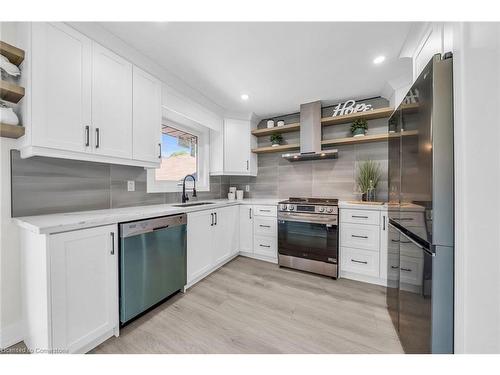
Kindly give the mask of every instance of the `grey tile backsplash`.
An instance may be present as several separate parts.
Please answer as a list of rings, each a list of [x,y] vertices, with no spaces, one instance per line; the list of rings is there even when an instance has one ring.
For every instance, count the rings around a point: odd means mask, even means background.
[[[135,167],[40,157],[21,159],[18,151],[12,151],[11,157],[12,169],[12,213],[14,217],[42,214],[180,202],[180,193],[147,193],[146,179],[146,169]],[[275,198],[284,199],[292,196],[313,197],[334,197],[345,200],[360,199],[360,195],[356,193],[356,170],[360,161],[371,160],[379,162],[382,172],[382,177],[377,188],[377,198],[382,201],[387,199],[388,142],[367,143],[367,144],[337,146],[339,159],[314,161],[306,161],[291,163],[281,157],[281,153],[263,154],[258,155],[258,173],[257,177],[237,176],[211,176],[210,181],[210,192],[198,192],[198,200],[222,198],[226,197],[230,186],[235,186],[243,191],[248,184],[250,191],[244,193],[247,198]],[[324,127],[323,139],[346,137],[349,133],[349,124]],[[369,134],[374,134],[387,132],[387,119],[369,120]],[[285,141],[290,143],[299,142],[298,133],[283,134]],[[127,192],[127,180],[135,180],[135,192]],[[259,137],[259,147],[270,144],[268,137]]]

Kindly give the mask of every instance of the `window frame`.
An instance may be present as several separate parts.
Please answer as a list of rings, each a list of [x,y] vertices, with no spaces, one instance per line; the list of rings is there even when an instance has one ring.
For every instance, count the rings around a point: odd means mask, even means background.
[[[197,173],[196,190],[201,192],[204,191],[210,191],[209,174],[209,139],[209,128],[199,125],[194,124],[190,125],[184,125],[170,120],[162,119],[162,126],[169,126],[191,134],[197,137]],[[178,181],[160,181],[156,180],[156,168],[147,168],[147,193],[161,193],[182,192],[182,182]],[[187,188],[192,189],[193,185],[192,181],[190,178],[186,183]]]

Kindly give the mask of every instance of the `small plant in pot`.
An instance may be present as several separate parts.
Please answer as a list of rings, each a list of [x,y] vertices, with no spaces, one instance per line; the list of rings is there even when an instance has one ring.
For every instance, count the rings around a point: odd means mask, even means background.
[[[353,122],[350,129],[353,136],[354,137],[364,136],[368,128],[367,122],[366,120],[361,118],[362,119],[358,119]]]
[[[371,160],[369,160],[360,163],[358,167],[357,180],[358,187],[362,194],[362,201],[375,201],[375,191],[381,176],[380,166],[378,163]]]
[[[280,134],[273,134],[270,136],[270,140],[271,142],[273,147],[278,146],[283,142],[283,136]]]

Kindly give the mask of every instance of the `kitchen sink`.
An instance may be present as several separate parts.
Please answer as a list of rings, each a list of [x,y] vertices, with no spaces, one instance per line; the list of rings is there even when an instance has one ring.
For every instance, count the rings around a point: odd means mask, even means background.
[[[174,207],[187,207],[198,206],[205,205],[214,204],[214,202],[199,202],[195,203],[186,203],[182,204],[172,205]]]

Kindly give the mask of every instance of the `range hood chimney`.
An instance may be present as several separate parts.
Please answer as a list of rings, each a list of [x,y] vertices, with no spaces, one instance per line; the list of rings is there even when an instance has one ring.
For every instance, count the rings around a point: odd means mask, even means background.
[[[322,150],[321,143],[322,134],[321,117],[321,101],[311,102],[312,103],[301,104],[300,109],[300,153],[291,153],[283,154],[282,157],[290,161],[316,160],[337,158],[338,153],[336,149]]]

